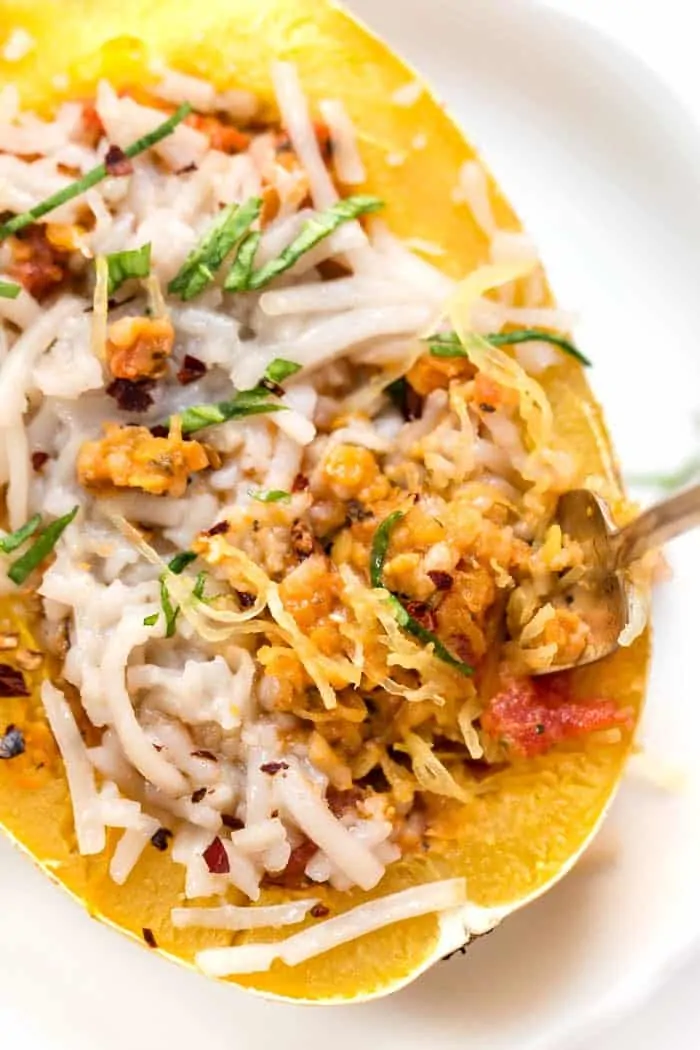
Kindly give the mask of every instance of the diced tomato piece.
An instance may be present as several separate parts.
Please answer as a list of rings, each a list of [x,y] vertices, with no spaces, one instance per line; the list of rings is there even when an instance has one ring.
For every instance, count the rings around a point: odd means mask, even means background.
[[[484,731],[505,744],[512,753],[528,757],[543,754],[562,741],[579,738],[592,732],[616,727],[629,729],[633,724],[633,713],[630,708],[620,709],[614,701],[608,699],[572,700],[563,676],[553,676],[553,681],[525,679],[511,681],[491,701],[481,720]]]

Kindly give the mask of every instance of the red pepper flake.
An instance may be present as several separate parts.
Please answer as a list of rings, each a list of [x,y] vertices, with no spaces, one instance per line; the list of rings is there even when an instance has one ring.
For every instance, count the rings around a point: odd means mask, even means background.
[[[50,457],[48,453],[41,451],[34,451],[31,456],[32,467],[35,472],[40,472]]]
[[[177,175],[183,175],[192,173],[197,171],[198,167],[196,163],[192,162],[181,169],[179,169],[174,173]]]
[[[199,379],[207,373],[207,367],[200,359],[186,353],[181,366],[177,373],[178,382],[182,385],[187,385]]]
[[[106,388],[106,393],[116,401],[119,409],[126,412],[144,412],[154,403],[150,392],[155,385],[153,379],[144,379],[135,381],[119,378],[113,380]]]
[[[213,874],[227,874],[230,869],[228,854],[220,838],[216,836],[203,853],[203,858],[207,866],[209,872]]]
[[[145,942],[148,947],[154,949],[158,948],[157,942],[155,936],[153,932],[150,928],[144,927],[142,930],[142,935]]]
[[[490,702],[481,719],[482,728],[490,736],[503,742],[513,753],[528,757],[543,754],[562,741],[579,738],[593,732],[616,727],[627,729],[633,725],[633,713],[630,708],[620,709],[613,700],[595,699],[580,701],[570,699],[568,681],[562,676],[548,676],[548,680],[521,679],[509,682]]]
[[[23,675],[21,671],[11,665],[0,663],[0,698],[28,697],[30,694]]]
[[[327,917],[330,913],[329,908],[324,905],[319,903],[313,906],[309,914],[314,918],[323,918]]]
[[[17,236],[10,241],[12,258],[7,270],[8,275],[15,278],[30,294],[41,301],[60,287],[69,277],[68,254],[57,249],[48,239],[46,226],[42,224],[33,224],[18,232]]]
[[[259,382],[259,386],[264,388],[275,396],[280,397],[284,395],[285,391],[282,385],[267,377],[265,375]]]
[[[242,609],[247,609],[252,607],[255,603],[256,599],[255,595],[249,592],[234,589],[238,602]]]
[[[155,437],[169,437],[169,428],[161,424],[157,424],[150,428],[150,433]]]
[[[7,726],[5,733],[0,739],[0,760],[8,760],[17,757],[25,752],[26,748],[23,733],[19,728],[12,724]]]
[[[220,521],[206,531],[206,535],[211,537],[227,533],[229,529],[229,521]]]
[[[207,787],[202,787],[197,789],[192,793],[191,798],[192,803],[196,804],[201,802],[205,797],[207,793]]]
[[[318,849],[315,843],[305,837],[301,844],[292,849],[288,863],[281,872],[269,873],[265,876],[265,882],[291,889],[298,888],[305,882],[305,868]]]
[[[438,570],[431,570],[427,574],[435,586],[438,591],[449,591],[453,584],[453,579],[452,575],[446,572]]]
[[[162,852],[166,851],[169,839],[173,837],[173,833],[170,829],[160,826],[152,836],[150,840],[152,845],[158,850]]]
[[[118,145],[110,145],[106,153],[104,161],[105,169],[110,176],[120,177],[129,175],[133,173],[133,165],[131,160]]]
[[[364,798],[364,793],[361,789],[357,787],[342,791],[332,787],[327,790],[326,801],[330,809],[335,816],[339,818],[352,809]]]
[[[309,557],[314,552],[315,544],[313,533],[307,524],[298,519],[292,525],[290,532],[291,544],[294,552],[300,560],[304,560]]]
[[[245,827],[244,822],[235,816],[228,814],[222,814],[221,816],[223,825],[231,830],[240,830]]]
[[[435,612],[426,601],[412,600],[405,603],[406,610],[412,618],[416,620],[424,627],[433,633],[437,631],[437,620]]]
[[[297,473],[292,484],[291,492],[295,493],[307,490],[309,486],[309,481],[308,477],[301,473]]]
[[[374,516],[373,512],[359,501],[355,499],[350,499],[346,505],[346,510],[347,518],[350,523],[360,523],[373,518]]]
[[[282,761],[273,761],[262,764],[259,769],[266,774],[273,775],[283,770],[287,770],[289,767],[287,763]]]
[[[207,750],[203,749],[199,749],[191,752],[191,756],[201,758],[207,759],[215,762],[217,761],[216,756],[211,752]]]

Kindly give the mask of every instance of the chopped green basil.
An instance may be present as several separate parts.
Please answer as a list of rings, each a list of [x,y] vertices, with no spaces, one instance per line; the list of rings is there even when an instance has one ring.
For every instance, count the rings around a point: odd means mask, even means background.
[[[251,231],[245,236],[240,245],[234,262],[225,280],[224,285],[225,290],[232,292],[244,291],[248,289],[253,271],[255,259],[261,240],[261,233],[257,231]]]
[[[294,375],[300,371],[302,366],[292,361],[280,358],[275,358],[266,369],[265,374],[265,378],[274,383],[281,383],[286,379]]]
[[[168,568],[170,572],[178,575],[182,573],[187,566],[197,559],[197,553],[187,550],[176,554],[168,563]]]
[[[177,619],[179,614],[179,606],[174,606],[169,594],[165,578],[161,576],[160,583],[160,594],[161,602],[166,624],[166,638],[174,637]]]
[[[473,669],[470,665],[454,656],[443,644],[435,634],[423,626],[411,616],[396,596],[390,592],[389,597],[390,605],[399,625],[414,637],[425,644],[432,644],[434,652],[437,657],[463,674],[470,677],[473,673]]]
[[[151,262],[151,244],[147,243],[140,248],[113,253],[106,256],[108,272],[108,295],[112,296],[125,281],[131,278],[144,278],[149,275]]]
[[[383,520],[374,533],[370,555],[370,575],[372,586],[377,589],[385,586],[383,580],[383,569],[393,529],[406,516],[402,511],[396,510],[390,514]]]
[[[8,577],[17,585],[24,583],[33,570],[49,555],[67,526],[71,523],[78,513],[79,508],[77,504],[69,513],[54,521],[43,530],[29,549],[18,559],[14,562],[8,571]]]
[[[11,553],[19,547],[36,532],[41,523],[41,514],[36,514],[22,526],[13,532],[8,534],[0,539],[0,552],[5,553]]]
[[[204,600],[204,592],[207,575],[206,571],[203,570],[198,573],[193,590],[193,597],[200,601]]]
[[[154,626],[157,622],[159,618],[159,613],[155,613],[144,618],[143,624],[146,626]]]
[[[265,503],[278,503],[280,502],[287,503],[291,501],[291,494],[284,490],[277,490],[257,491],[249,490],[249,494],[254,500]]]
[[[0,280],[0,298],[12,299],[16,299],[20,293],[22,287],[17,283]]]
[[[180,270],[168,285],[168,292],[179,295],[182,300],[187,301],[201,293],[215,278],[216,273],[232,250],[248,232],[253,222],[259,217],[263,201],[259,198],[252,198],[243,205],[232,204],[222,209],[207,230],[199,243],[189,255]]]
[[[262,388],[253,388],[252,390],[240,391],[233,399],[223,402],[193,406],[179,413],[183,434],[192,434],[204,428],[231,420],[259,414],[281,411],[285,406],[270,400],[270,392]]]
[[[406,609],[397,595],[387,590],[388,602],[399,626],[423,643],[432,645],[435,656],[464,675],[469,676],[473,673],[473,668],[453,655],[433,632],[422,626]],[[383,579],[383,569],[393,529],[405,516],[403,512],[397,510],[391,513],[379,526],[375,532],[370,553],[370,576],[373,588],[386,588]]]
[[[306,222],[297,236],[277,257],[253,272],[244,286],[239,286],[239,290],[259,290],[288,270],[304,255],[346,222],[354,220],[362,215],[377,211],[384,206],[384,202],[377,197],[357,195],[341,200],[323,212],[313,216]]]
[[[27,211],[15,216],[0,227],[0,241],[28,225],[36,221],[68,201],[72,200],[104,179],[108,174],[105,164],[102,163],[87,173],[81,178],[58,191]],[[140,138],[124,150],[125,156],[131,159],[155,145],[172,133],[177,126],[185,119],[192,110],[190,103],[184,103],[165,121],[150,132]]]
[[[513,345],[533,341],[545,342],[556,346],[585,366],[590,366],[591,362],[575,345],[565,338],[543,329],[530,328],[501,333],[493,333],[482,337],[493,346]],[[432,356],[447,358],[469,357],[469,353],[456,332],[452,331],[430,335],[427,339]]]

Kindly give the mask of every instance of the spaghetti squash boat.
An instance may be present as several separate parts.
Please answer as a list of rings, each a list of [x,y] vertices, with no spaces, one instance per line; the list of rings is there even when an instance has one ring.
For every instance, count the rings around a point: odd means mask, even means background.
[[[648,643],[643,633],[599,666],[551,677],[537,674],[583,651],[586,625],[544,600],[553,583],[582,573],[582,553],[550,520],[560,492],[586,485],[610,501],[619,522],[629,516],[600,414],[531,242],[472,149],[414,73],[344,12],[319,0],[228,0],[205,5],[63,1],[38,5],[5,1],[0,103],[0,468],[6,519],[0,542],[0,820],[7,833],[96,916],[179,962],[247,987],[295,999],[342,1001],[386,993],[543,891],[571,866],[596,829],[620,777],[642,701]]]

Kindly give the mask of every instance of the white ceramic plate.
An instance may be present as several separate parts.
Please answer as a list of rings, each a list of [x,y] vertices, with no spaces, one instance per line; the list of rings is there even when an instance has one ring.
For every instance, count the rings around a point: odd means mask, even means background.
[[[168,965],[93,922],[5,844],[0,844],[0,1011],[3,1045],[21,1039],[23,1050],[123,1050],[124,1046],[173,1050],[283,1047],[287,1050],[354,1050],[370,1041],[384,1050],[424,1049],[525,1050],[566,1045],[595,1021],[630,1007],[700,938],[700,842],[699,827],[700,770],[693,760],[700,719],[693,673],[697,637],[692,596],[700,587],[700,543],[696,537],[679,542],[672,553],[677,577],[658,595],[655,663],[644,736],[650,756],[686,779],[681,790],[671,793],[630,777],[592,854],[559,888],[461,957],[439,965],[412,987],[389,1000],[360,1007],[311,1010],[265,1003]],[[593,382],[607,412],[624,466],[634,472],[673,465],[692,445],[700,377],[693,309],[700,266],[700,214],[694,204],[700,177],[700,139],[676,100],[645,66],[610,40],[544,7],[513,0],[355,0],[351,5],[419,65],[458,114],[538,241],[561,302],[581,313],[579,338],[594,361]]]

